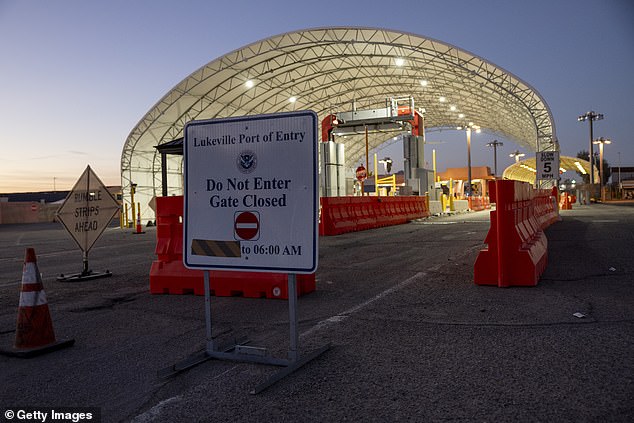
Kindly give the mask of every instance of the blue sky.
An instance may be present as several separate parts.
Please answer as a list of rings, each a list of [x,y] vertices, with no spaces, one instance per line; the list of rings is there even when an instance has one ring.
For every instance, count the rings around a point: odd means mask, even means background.
[[[577,122],[577,116],[591,109],[604,114],[606,119],[595,124],[595,135],[613,139],[613,144],[606,147],[605,158],[616,167],[620,156],[622,165],[634,166],[634,80],[634,3],[630,0],[574,1],[570,0],[498,1],[341,1],[337,3],[286,1],[100,1],[68,1],[0,0],[0,150],[0,192],[69,189],[89,163],[106,184],[118,186],[121,149],[129,132],[143,116],[167,91],[202,65],[241,46],[284,32],[323,26],[371,26],[411,32],[453,44],[499,65],[533,86],[544,98],[553,112],[562,154],[573,155],[589,146],[588,125]],[[445,141],[437,145],[439,170],[466,165],[465,136],[446,132],[429,134],[429,141]],[[483,146],[494,138],[483,133],[472,141],[473,165],[493,165],[492,151]],[[509,165],[516,146],[507,142],[498,152],[498,168]]]

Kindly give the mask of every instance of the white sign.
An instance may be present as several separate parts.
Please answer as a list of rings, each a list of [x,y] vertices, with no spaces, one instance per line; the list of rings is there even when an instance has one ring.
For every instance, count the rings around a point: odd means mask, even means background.
[[[536,157],[536,171],[537,169],[536,178],[538,180],[555,180],[559,179],[560,157],[558,151],[543,151],[541,152],[537,152]]]
[[[86,169],[82,174],[58,211],[57,216],[63,225],[83,252],[87,253],[103,232],[119,209],[119,204],[88,165]]]
[[[184,181],[185,185],[184,226],[184,263],[187,268],[303,273],[312,273],[317,269],[318,239],[318,190],[317,115],[311,111],[296,112],[190,122],[184,128]]]

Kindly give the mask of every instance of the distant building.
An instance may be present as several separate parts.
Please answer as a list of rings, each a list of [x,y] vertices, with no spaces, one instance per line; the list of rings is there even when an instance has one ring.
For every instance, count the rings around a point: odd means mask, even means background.
[[[612,183],[616,183],[625,181],[634,181],[634,167],[611,167],[611,179]],[[619,177],[619,170],[620,172],[620,180]]]
[[[66,198],[70,191],[46,191],[44,192],[10,193],[6,194],[0,194],[0,224],[14,224],[27,223],[50,222],[55,221],[55,215],[61,204]],[[118,201],[121,201],[121,190],[120,186],[106,187]]]

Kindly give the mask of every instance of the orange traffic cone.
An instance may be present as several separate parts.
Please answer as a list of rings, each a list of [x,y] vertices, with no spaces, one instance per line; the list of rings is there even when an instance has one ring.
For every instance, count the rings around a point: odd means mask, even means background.
[[[135,230],[134,234],[142,234],[146,233],[142,231],[141,221],[140,210],[137,215],[136,224],[136,232]]]
[[[47,300],[43,287],[40,273],[37,264],[34,248],[27,248],[23,270],[14,349],[10,351],[0,350],[1,354],[23,357],[30,357],[73,345],[75,339],[58,342],[55,337]]]

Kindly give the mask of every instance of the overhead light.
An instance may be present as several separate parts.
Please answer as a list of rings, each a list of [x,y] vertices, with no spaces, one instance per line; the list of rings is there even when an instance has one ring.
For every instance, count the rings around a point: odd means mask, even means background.
[[[428,86],[428,81],[426,80],[420,80],[420,85],[424,87]]]
[[[246,88],[250,89],[251,88],[254,86],[254,81],[249,79],[245,83]]]
[[[456,111],[456,109],[457,109],[455,105],[451,105],[450,108],[451,111]]]
[[[404,65],[405,61],[403,58],[396,58],[395,61],[395,65],[398,67],[402,67]]]
[[[587,174],[586,170],[583,167],[580,163],[581,162],[577,161],[575,162],[574,163],[577,168],[578,168],[579,172],[583,175]]]
[[[289,102],[291,103],[295,103],[297,101],[297,97],[293,96],[289,98]]]
[[[446,97],[442,96],[440,96],[439,99],[440,102],[442,103],[446,102]]]
[[[466,116],[462,113],[461,113],[457,116],[461,119],[462,119]]]

